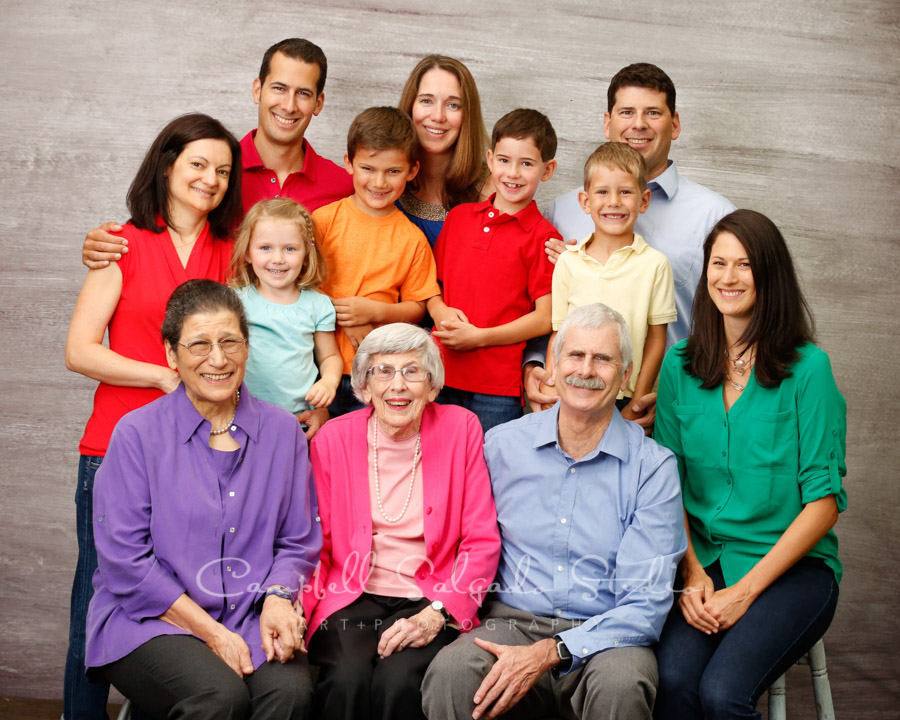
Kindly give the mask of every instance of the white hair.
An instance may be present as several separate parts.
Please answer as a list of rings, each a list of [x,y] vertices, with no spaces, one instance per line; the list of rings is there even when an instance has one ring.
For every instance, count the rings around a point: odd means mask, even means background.
[[[564,344],[567,331],[571,328],[599,329],[609,324],[615,324],[618,332],[620,357],[622,361],[622,373],[631,364],[633,356],[633,350],[630,332],[626,322],[621,314],[603,303],[593,303],[576,309],[570,313],[557,332],[552,349],[555,362],[558,364],[561,351]]]

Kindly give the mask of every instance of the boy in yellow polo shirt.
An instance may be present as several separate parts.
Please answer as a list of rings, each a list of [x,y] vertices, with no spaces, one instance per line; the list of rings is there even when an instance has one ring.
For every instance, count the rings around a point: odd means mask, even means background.
[[[666,347],[666,325],[677,320],[673,275],[668,261],[662,253],[648,246],[640,235],[633,232],[636,220],[649,206],[651,193],[647,186],[647,172],[644,158],[626,143],[610,142],[598,147],[587,160],[584,171],[584,188],[578,195],[583,210],[594,220],[595,231],[586,241],[562,252],[554,269],[552,284],[552,335],[548,347],[552,347],[553,337],[571,310],[592,303],[601,302],[617,310],[627,321],[633,340],[634,358],[631,378],[619,394],[617,405],[626,419],[636,419],[628,404],[632,397],[641,397],[654,389]],[[548,352],[547,365],[552,376],[552,355]]]

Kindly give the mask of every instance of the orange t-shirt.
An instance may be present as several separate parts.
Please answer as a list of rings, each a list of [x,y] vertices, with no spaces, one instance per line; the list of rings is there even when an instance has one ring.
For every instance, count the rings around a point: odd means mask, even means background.
[[[406,301],[423,301],[441,293],[436,278],[435,260],[424,234],[397,209],[385,217],[373,217],[361,211],[350,197],[320,208],[313,213],[321,252],[328,268],[329,278],[320,290],[332,298],[363,297],[387,303]],[[335,335],[344,361],[344,374],[349,374],[355,349],[339,326]]]

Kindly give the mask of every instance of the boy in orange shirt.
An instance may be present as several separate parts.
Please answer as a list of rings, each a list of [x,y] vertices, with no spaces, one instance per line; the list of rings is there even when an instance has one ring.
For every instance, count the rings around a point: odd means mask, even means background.
[[[336,336],[344,363],[342,379],[334,403],[328,408],[332,417],[363,407],[352,393],[349,377],[352,361],[359,343],[374,327],[393,322],[419,323],[424,314],[426,301],[439,293],[434,256],[424,235],[394,204],[418,170],[416,132],[408,115],[394,107],[374,107],[361,112],[352,123],[348,135],[348,150],[344,158],[345,167],[352,176],[354,195],[316,210],[313,214],[322,254],[330,274],[322,289],[333,301],[337,318]]]

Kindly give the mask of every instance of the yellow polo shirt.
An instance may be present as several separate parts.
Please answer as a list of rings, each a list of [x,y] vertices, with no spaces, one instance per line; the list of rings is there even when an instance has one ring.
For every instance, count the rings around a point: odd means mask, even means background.
[[[618,311],[624,318],[631,332],[634,353],[633,370],[627,389],[620,397],[632,397],[639,375],[648,326],[666,324],[677,320],[673,275],[667,258],[660,252],[648,246],[641,236],[635,232],[632,244],[617,250],[603,264],[586,253],[593,236],[577,247],[570,247],[560,255],[553,272],[552,289],[552,328],[557,331],[571,310],[588,304],[601,302]]]

